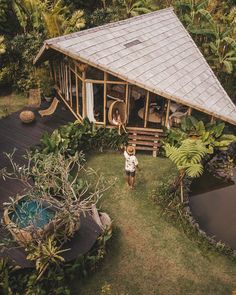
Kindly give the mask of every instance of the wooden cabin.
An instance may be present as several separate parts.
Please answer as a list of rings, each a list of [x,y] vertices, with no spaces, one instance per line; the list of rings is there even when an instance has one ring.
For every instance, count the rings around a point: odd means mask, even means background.
[[[192,39],[175,14],[172,8],[168,8],[143,15],[51,39],[46,41],[35,59],[36,65],[49,60],[57,92],[60,98],[79,121],[86,117],[95,124],[113,128],[111,113],[121,105],[126,127],[130,134],[130,144],[135,140],[136,149],[153,150],[155,155],[157,139],[161,134],[163,126],[170,127],[178,124],[183,116],[199,112],[210,120],[217,118],[230,123],[236,125],[236,108]],[[150,135],[152,139],[151,145],[146,138]]]

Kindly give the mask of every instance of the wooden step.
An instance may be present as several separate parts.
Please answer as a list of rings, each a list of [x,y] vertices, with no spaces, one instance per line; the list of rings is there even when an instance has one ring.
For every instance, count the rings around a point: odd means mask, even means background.
[[[149,141],[158,141],[159,139],[158,137],[152,136],[145,136],[139,135],[141,136],[137,135],[129,135],[128,138],[130,139],[141,140],[146,141],[144,140]]]
[[[140,135],[138,134],[146,135],[159,136],[163,136],[163,133],[154,132],[148,131],[141,131],[129,130],[129,133],[132,134],[136,134]]]
[[[160,143],[153,142],[141,141],[128,141],[128,144],[137,145],[152,146],[159,147],[160,145]]]
[[[150,128],[136,127],[129,127],[127,126],[126,128],[129,132],[134,131],[138,133],[139,132],[145,131],[146,133],[146,131],[149,132],[159,133],[163,133],[163,129]]]

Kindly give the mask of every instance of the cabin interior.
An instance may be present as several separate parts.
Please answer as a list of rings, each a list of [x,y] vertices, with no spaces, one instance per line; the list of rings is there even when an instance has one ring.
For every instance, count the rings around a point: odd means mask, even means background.
[[[178,125],[183,117],[191,114],[192,109],[151,92],[123,80],[100,69],[73,59],[61,54],[50,61],[51,65],[52,73],[58,94],[77,119],[81,120],[87,116],[91,122],[108,127],[113,127],[112,114],[118,109],[125,114],[124,122],[127,128],[146,129],[163,129],[163,126],[169,127]]]

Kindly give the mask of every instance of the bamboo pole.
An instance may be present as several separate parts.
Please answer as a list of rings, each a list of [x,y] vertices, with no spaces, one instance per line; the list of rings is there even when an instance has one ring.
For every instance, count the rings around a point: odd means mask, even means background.
[[[108,76],[106,72],[104,72],[104,125],[106,128],[106,122],[107,116],[106,112],[107,100],[107,76]]]
[[[145,110],[144,121],[144,127],[147,127],[148,113],[149,107],[149,103],[150,93],[151,92],[147,91],[146,100]]]
[[[69,67],[72,72],[82,81],[83,81],[82,77],[79,75],[78,70],[78,69],[75,65],[75,67],[77,70],[76,72],[73,68]]]
[[[215,117],[213,116],[211,116],[210,124],[211,122],[212,124],[215,123]]]
[[[126,84],[125,95],[125,101],[126,107],[127,119],[127,123],[128,121],[128,114],[129,116],[128,111],[128,102],[129,88],[129,84]]]
[[[68,85],[69,87],[68,82],[68,74],[67,65],[64,65],[64,71],[65,73],[64,78],[64,82],[65,96],[66,100],[68,101],[69,92]]]
[[[52,63],[54,78],[54,84],[58,85],[57,84],[57,67],[55,63],[55,59]]]
[[[79,114],[79,87],[78,78],[79,77],[75,76],[76,84],[76,113]],[[75,64],[75,70],[77,73],[77,68]]]
[[[102,84],[104,83],[104,80],[98,80],[90,79],[86,79],[85,82],[89,83]],[[129,83],[127,82],[123,81],[125,82],[113,81],[108,81],[107,79],[106,83],[109,84],[115,84],[122,85],[126,85]]]
[[[72,113],[76,118],[77,119],[81,122],[83,121],[83,119],[80,115],[75,113],[74,111],[70,106],[66,100],[63,96],[60,90],[59,88],[58,90],[58,86],[56,89],[58,94],[63,101]]]
[[[59,85],[58,86],[61,91],[61,74],[60,63],[58,67],[58,71]]]
[[[73,105],[72,94],[72,79],[71,72],[68,66],[69,78],[69,90],[70,96],[69,94],[70,100],[70,104],[72,109],[73,109]]]
[[[86,101],[86,85],[85,78],[86,80],[86,75],[85,70],[82,74],[83,81],[82,82],[82,96],[83,112],[83,118],[85,118],[87,114]]]
[[[170,100],[168,100],[167,105],[166,115],[165,122],[165,127],[169,126],[168,125],[169,120],[170,106]]]

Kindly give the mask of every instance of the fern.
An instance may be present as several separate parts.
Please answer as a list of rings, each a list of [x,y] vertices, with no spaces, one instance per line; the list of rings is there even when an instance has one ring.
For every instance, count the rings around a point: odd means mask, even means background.
[[[186,174],[190,177],[196,177],[200,176],[203,172],[203,167],[201,163],[203,158],[207,153],[207,149],[204,144],[201,140],[197,140],[187,139],[182,142],[182,143],[180,147],[171,146],[170,144],[166,144],[165,146],[166,156],[176,165],[178,170],[181,171],[185,171]]]

